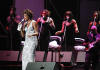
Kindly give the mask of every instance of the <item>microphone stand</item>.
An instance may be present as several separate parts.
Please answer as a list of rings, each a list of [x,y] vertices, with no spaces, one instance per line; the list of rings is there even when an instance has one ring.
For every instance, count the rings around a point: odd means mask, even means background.
[[[41,24],[39,29],[39,33],[38,40],[40,38],[40,34],[42,29],[42,24],[44,23],[39,23]]]
[[[64,45],[66,51],[66,27],[67,27],[65,23],[64,26],[64,33],[63,40],[65,40],[65,44]],[[66,23],[67,20],[68,23],[68,19],[64,22]]]
[[[65,40],[64,46],[66,51],[66,35],[65,37],[66,33],[66,24],[64,24],[64,33],[63,40]]]
[[[40,23],[39,34],[38,39],[40,43],[40,34],[42,30],[42,27],[43,23],[42,22]],[[39,46],[39,50],[42,50],[40,48],[40,44]]]
[[[95,25],[95,21],[96,17],[94,17],[93,23],[93,27]]]

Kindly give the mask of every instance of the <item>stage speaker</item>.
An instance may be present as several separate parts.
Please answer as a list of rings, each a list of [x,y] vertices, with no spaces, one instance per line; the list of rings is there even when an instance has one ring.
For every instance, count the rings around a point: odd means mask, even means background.
[[[29,63],[28,64],[26,70],[60,70],[60,68],[58,67],[60,67],[57,63],[53,62],[31,62]]]

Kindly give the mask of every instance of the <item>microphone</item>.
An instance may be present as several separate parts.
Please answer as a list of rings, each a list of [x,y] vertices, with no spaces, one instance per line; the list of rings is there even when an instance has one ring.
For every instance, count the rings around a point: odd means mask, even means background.
[[[45,17],[44,15],[43,18]]]
[[[44,19],[45,19],[45,16],[41,17]]]
[[[96,19],[96,16],[93,18]]]
[[[25,20],[23,18],[20,23],[21,23]]]
[[[44,16],[42,18],[45,20],[48,18]]]
[[[69,16],[66,16],[66,20],[68,21],[69,20]]]

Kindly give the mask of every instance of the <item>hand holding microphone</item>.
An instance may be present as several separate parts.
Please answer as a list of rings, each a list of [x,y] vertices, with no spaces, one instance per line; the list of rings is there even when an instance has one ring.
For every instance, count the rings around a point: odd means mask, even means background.
[[[25,20],[23,18],[20,23],[19,21],[19,23],[17,29],[19,31],[21,31],[22,26],[22,22]]]

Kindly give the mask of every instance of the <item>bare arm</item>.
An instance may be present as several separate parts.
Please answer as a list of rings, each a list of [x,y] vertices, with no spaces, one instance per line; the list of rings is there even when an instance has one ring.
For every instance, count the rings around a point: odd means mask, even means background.
[[[89,34],[91,29],[92,23],[93,22],[90,22],[88,28],[87,36]]]
[[[63,21],[62,25],[62,29],[61,30],[56,32],[55,35],[58,35],[64,32],[64,27],[65,23]]]
[[[70,22],[74,24],[75,32],[76,33],[78,33],[79,32],[76,20],[75,19],[71,19],[73,20]]]
[[[50,19],[50,25],[52,28],[56,28],[55,27],[53,19]]]
[[[23,39],[25,35],[25,30],[24,32],[21,28],[21,35]]]
[[[21,36],[24,37],[25,37],[25,28],[26,24],[25,22],[21,29]]]

